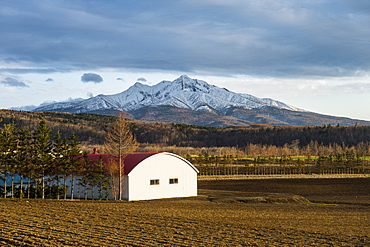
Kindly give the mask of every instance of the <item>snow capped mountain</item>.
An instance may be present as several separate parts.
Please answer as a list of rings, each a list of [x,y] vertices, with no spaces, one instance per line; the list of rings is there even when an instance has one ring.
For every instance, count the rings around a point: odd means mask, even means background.
[[[49,104],[38,107],[34,111],[46,111],[80,113],[91,113],[107,115],[116,115],[118,111],[125,111],[126,117],[146,122],[182,123],[196,125],[221,127],[226,126],[235,126],[257,124],[284,125],[319,126],[327,124],[349,126],[357,124],[370,125],[367,121],[324,115],[306,111],[269,98],[260,98],[247,94],[236,93],[210,84],[202,80],[192,79],[185,75],[183,75],[173,81],[163,81],[153,86],[142,84],[138,82],[125,91],[112,95],[101,95],[83,100],[76,100]]]
[[[212,112],[223,115],[231,108],[240,108],[248,110],[266,107],[273,107],[293,111],[302,111],[302,110],[278,101],[270,99],[261,99],[248,94],[235,93],[223,88],[211,85],[204,81],[196,79],[192,79],[185,74],[173,81],[163,81],[153,86],[144,85],[138,82],[125,91],[114,95],[101,95],[88,99],[76,102],[65,102],[52,104],[34,109],[37,111],[58,111],[81,112],[91,112],[105,110],[119,110],[129,112],[137,110],[144,107],[150,107],[169,106],[196,111],[205,111]]]

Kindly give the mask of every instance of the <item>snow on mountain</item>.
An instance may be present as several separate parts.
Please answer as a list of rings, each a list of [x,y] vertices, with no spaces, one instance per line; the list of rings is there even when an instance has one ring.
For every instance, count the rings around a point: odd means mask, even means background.
[[[61,102],[39,107],[34,110],[40,111],[59,111],[82,112],[92,112],[98,110],[122,110],[128,112],[139,109],[143,107],[170,106],[192,110],[201,111],[216,112],[223,115],[229,109],[233,107],[247,109],[262,108],[266,106],[270,106],[293,111],[302,111],[302,110],[278,101],[267,98],[258,98],[248,94],[235,93],[223,88],[211,85],[202,80],[192,79],[184,74],[173,81],[163,81],[153,86],[145,85],[138,82],[125,91],[114,95],[100,95],[88,99],[75,102]]]
[[[46,101],[37,106],[38,105],[29,105],[17,107],[12,107],[8,109],[12,110],[25,111],[31,111],[33,110],[53,104],[55,108],[57,104],[60,104],[64,106],[68,105],[68,104],[73,102],[74,103],[79,102],[86,99],[80,98],[70,98],[68,99],[60,102],[56,101]]]

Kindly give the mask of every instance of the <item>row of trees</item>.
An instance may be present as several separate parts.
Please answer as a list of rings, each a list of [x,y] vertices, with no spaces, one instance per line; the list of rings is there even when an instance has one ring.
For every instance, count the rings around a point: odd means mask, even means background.
[[[183,147],[175,146],[153,145],[141,145],[140,151],[147,152],[153,152],[163,151],[172,152],[182,156],[197,164],[206,163],[230,163],[230,160],[234,160],[247,158],[251,160],[258,158],[268,160],[281,159],[284,157],[285,161],[288,157],[298,157],[305,158],[306,161],[320,157],[343,157],[335,160],[343,161],[344,160],[349,160],[353,157],[364,159],[370,155],[370,142],[361,142],[354,146],[350,146],[343,144],[333,144],[325,145],[316,141],[312,141],[308,144],[304,146],[300,145],[299,140],[293,140],[290,144],[287,143],[282,146],[248,143],[242,147],[235,146],[233,147]]]
[[[48,188],[48,196],[50,196],[50,191],[53,190],[56,197],[59,198],[60,194],[66,195],[66,187],[65,182],[67,177],[79,174],[84,174],[82,183],[89,179],[91,183],[94,179],[90,178],[92,174],[103,174],[103,170],[101,166],[99,171],[93,169],[88,159],[84,159],[75,135],[72,135],[67,138],[63,137],[59,131],[56,135],[52,136],[45,120],[41,120],[36,128],[32,130],[18,127],[14,124],[4,124],[0,130],[0,177],[3,182],[2,190],[4,199],[9,193],[13,198],[16,193],[22,198],[26,192],[27,197],[35,196],[34,197],[40,196],[43,200],[46,195],[46,188]],[[19,183],[16,189],[14,182],[16,177],[18,177]],[[45,183],[56,182],[57,186],[48,185]],[[11,191],[8,191],[8,182],[10,181],[10,185]],[[64,186],[61,186],[61,181],[64,181]],[[27,181],[27,186],[23,183]]]
[[[325,145],[316,141],[312,141],[304,146],[300,145],[300,141],[298,139],[291,142],[292,143],[287,143],[282,146],[260,144],[256,144],[248,143],[244,149],[245,154],[252,157],[261,156],[321,156],[334,156],[340,154],[350,153],[354,153],[358,156],[368,156],[370,153],[370,142],[360,142],[355,145],[351,146],[347,145],[344,143],[337,144],[337,143]]]
[[[135,150],[138,145],[132,133],[128,124],[123,116],[119,116],[111,127],[108,129],[104,144],[104,151],[109,154],[109,158],[108,162],[104,162],[101,156],[99,161],[91,160],[86,152],[82,152],[76,135],[72,134],[68,137],[63,136],[59,131],[53,135],[47,125],[47,122],[43,119],[39,122],[38,126],[33,129],[29,129],[18,127],[14,124],[4,124],[0,129],[0,178],[3,183],[1,196],[6,197],[10,194],[12,198],[16,195],[22,198],[26,193],[28,198],[32,197],[40,197],[43,199],[47,197],[54,197],[59,199],[61,194],[66,198],[67,192],[67,187],[66,183],[67,179],[71,180],[71,190],[72,200],[75,189],[75,183],[79,184],[83,189],[83,193],[86,197],[89,188],[93,194],[93,188],[98,187],[100,192],[100,197],[107,197],[107,194],[101,195],[102,191],[112,191],[114,196],[118,195],[118,199],[122,199],[123,188],[122,184],[124,172],[124,159],[126,154]],[[16,185],[14,183],[16,176],[20,182]]]
[[[228,150],[230,154],[222,154],[222,149],[208,148],[200,148],[197,155],[186,154],[184,157],[197,166],[202,175],[229,174],[302,174],[320,173],[331,174],[346,172],[368,174],[370,171],[370,161],[369,157],[370,151],[370,142],[360,143],[355,146],[347,146],[344,144],[324,145],[313,141],[308,145],[301,147],[297,139],[290,144],[286,144],[281,147],[272,145],[254,144],[249,143],[247,146],[241,149]],[[190,149],[183,149],[185,151]]]

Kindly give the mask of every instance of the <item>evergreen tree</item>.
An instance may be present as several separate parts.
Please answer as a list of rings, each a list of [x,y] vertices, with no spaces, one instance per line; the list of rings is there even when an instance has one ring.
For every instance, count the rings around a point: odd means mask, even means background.
[[[37,128],[34,132],[33,142],[34,148],[33,158],[36,169],[39,176],[39,180],[41,180],[41,198],[44,199],[45,197],[45,177],[48,173],[53,163],[54,157],[52,153],[53,147],[50,134],[51,130],[47,127],[47,123],[43,118],[39,124]]]
[[[55,141],[54,145],[53,154],[55,156],[54,161],[54,163],[52,171],[51,171],[57,181],[57,186],[58,190],[56,195],[57,199],[60,199],[60,193],[59,193],[61,186],[61,179],[67,180],[66,179],[67,174],[68,176],[68,172],[67,151],[67,144],[65,138],[61,138],[61,133],[58,131],[55,137]],[[65,185],[63,188],[65,194]]]
[[[12,178],[11,186],[12,190],[11,193],[11,197],[14,197],[14,176],[16,172],[16,168],[17,145],[17,140],[16,135],[17,129],[14,124],[5,124],[1,130],[0,139],[0,152],[1,178],[3,181],[4,186],[3,195],[5,199],[8,193],[7,186],[8,177]]]
[[[81,156],[82,152],[79,147],[80,142],[77,142],[77,136],[73,134],[68,138],[67,146],[66,163],[65,165],[69,168],[66,168],[71,176],[71,199],[73,199],[74,192],[75,186],[75,176],[82,172],[82,168],[83,170],[82,163],[82,158]],[[64,195],[65,199],[66,197],[66,192]],[[65,186],[65,190],[67,189]]]
[[[28,182],[27,190],[29,191],[30,187],[30,178],[32,175],[34,169],[34,165],[32,161],[31,152],[32,148],[31,141],[31,135],[29,130],[24,129],[20,128],[17,133],[17,138],[18,142],[16,162],[17,166],[17,173],[20,177],[19,184],[19,197],[22,198],[24,197],[24,193],[23,186],[24,178],[27,178]],[[29,197],[29,192],[28,195]]]

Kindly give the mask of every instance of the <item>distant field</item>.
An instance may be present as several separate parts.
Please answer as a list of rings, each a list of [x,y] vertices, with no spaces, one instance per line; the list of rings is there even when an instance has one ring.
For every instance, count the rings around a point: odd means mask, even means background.
[[[199,196],[192,198],[129,202],[101,201],[28,200],[0,199],[0,246],[208,246],[370,246],[370,178],[333,178],[329,179],[273,179],[223,180],[199,180]]]

